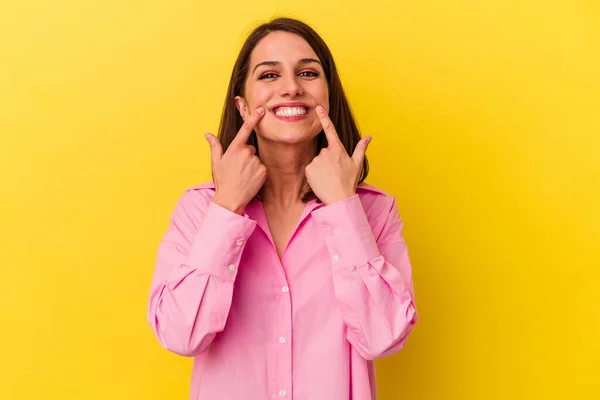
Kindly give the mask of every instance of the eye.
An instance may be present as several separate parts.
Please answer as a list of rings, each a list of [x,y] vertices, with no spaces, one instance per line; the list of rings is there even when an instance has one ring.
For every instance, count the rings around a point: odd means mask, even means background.
[[[276,78],[278,75],[274,73],[265,73],[258,78],[259,80],[272,79]]]
[[[299,74],[299,75],[305,77],[318,77],[319,75],[319,73],[312,71],[304,71]]]

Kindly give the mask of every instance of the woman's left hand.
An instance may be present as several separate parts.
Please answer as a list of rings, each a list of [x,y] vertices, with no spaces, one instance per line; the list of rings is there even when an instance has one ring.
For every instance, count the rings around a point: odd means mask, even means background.
[[[326,205],[351,197],[356,193],[356,188],[362,169],[365,153],[371,140],[370,136],[362,138],[357,145],[351,157],[347,153],[326,111],[322,106],[317,106],[317,113],[328,142],[328,147],[322,148],[320,152],[305,169],[307,181],[316,196]]]

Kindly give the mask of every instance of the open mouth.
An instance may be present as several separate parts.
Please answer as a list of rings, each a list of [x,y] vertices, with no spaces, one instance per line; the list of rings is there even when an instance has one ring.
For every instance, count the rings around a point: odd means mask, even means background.
[[[286,118],[302,117],[308,113],[308,107],[304,106],[285,106],[281,107],[278,107],[272,112],[279,117]]]

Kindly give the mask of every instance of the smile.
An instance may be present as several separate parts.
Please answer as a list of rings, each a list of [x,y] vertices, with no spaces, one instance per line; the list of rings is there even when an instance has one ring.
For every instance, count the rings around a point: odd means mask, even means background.
[[[309,113],[311,108],[307,104],[300,102],[289,102],[280,104],[271,109],[271,111],[274,117],[282,121],[289,122],[293,122],[300,121],[306,118]]]
[[[274,111],[277,116],[284,117],[296,117],[305,115],[309,111],[304,107],[280,107],[275,110]]]

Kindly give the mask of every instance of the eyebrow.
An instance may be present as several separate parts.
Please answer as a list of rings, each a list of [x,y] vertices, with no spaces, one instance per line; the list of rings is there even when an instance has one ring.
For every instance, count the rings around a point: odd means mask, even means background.
[[[277,61],[265,61],[257,64],[254,68],[252,72],[253,74],[259,66],[268,66],[275,67],[281,65],[281,63]],[[300,60],[299,60],[298,64],[303,65],[314,63],[321,65],[321,63],[319,60],[312,58],[304,58]]]

